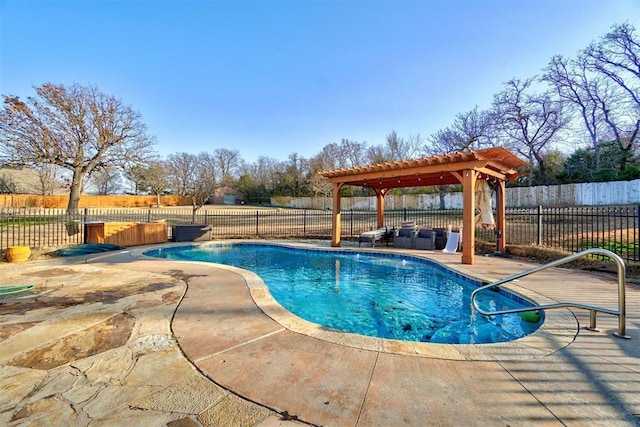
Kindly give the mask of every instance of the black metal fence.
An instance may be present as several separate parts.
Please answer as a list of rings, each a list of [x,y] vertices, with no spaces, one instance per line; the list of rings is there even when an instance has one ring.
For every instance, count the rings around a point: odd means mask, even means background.
[[[86,209],[77,215],[67,215],[64,209],[50,209],[6,208],[0,210],[0,250],[13,246],[29,246],[33,248],[52,248],[85,242],[83,224],[93,222],[144,222],[167,221],[171,240],[171,225],[192,223],[212,225],[214,239],[236,238],[330,238],[332,226],[332,212],[327,210],[251,209],[234,210],[230,209],[200,210],[194,214],[190,209]],[[613,251],[629,262],[640,262],[640,205],[633,206],[506,209],[506,244],[535,245],[571,252],[575,252],[592,247],[601,247]],[[462,210],[399,210],[385,212],[385,224],[390,228],[399,228],[403,221],[413,221],[418,225],[434,227],[460,227],[462,223]],[[376,211],[350,211],[341,212],[341,234],[344,239],[355,238],[362,232],[377,228]],[[495,243],[496,237],[493,230],[477,229],[476,234],[478,239]]]

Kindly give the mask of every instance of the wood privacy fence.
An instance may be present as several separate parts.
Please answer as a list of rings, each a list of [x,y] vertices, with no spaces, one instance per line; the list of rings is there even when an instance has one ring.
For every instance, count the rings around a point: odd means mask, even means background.
[[[69,200],[69,195],[62,195],[58,196],[54,195],[49,196],[18,194],[0,194],[0,207],[7,208],[66,208]],[[131,196],[127,195],[117,196],[101,196],[83,195],[80,200],[79,205],[80,208],[101,208],[120,207],[149,207],[158,205],[156,196]],[[160,206],[191,206],[191,199],[187,196],[180,196],[169,195],[160,197]]]
[[[528,187],[514,187],[506,188],[506,199],[507,207],[522,207],[611,206],[634,205],[640,203],[640,180],[601,182]],[[386,195],[385,200],[386,209],[391,210],[409,209],[426,210],[441,209],[441,201],[446,209],[462,209],[462,194],[458,192],[444,194],[442,202],[438,194],[430,194]],[[155,196],[109,196],[83,195],[80,201],[80,208],[143,207],[155,206],[157,201]],[[47,196],[16,194],[0,194],[0,207],[27,208],[66,208],[69,196]],[[332,197],[291,197],[281,196],[268,199],[271,206],[301,209],[325,209],[332,206]],[[372,197],[344,197],[341,202],[343,210],[376,210],[376,197]],[[188,196],[161,196],[160,206],[191,206],[191,201]],[[230,196],[222,199],[221,203],[227,200],[234,204],[235,198]]]
[[[242,209],[199,210],[194,217],[191,209],[93,209],[85,208],[77,215],[67,215],[64,209],[0,209],[0,250],[13,246],[29,246],[33,248],[52,248],[85,242],[86,224],[98,222],[140,222],[145,223],[163,221],[167,223],[168,239],[172,238],[171,225],[192,223],[212,226],[213,239],[240,238],[298,238],[331,239],[332,211],[299,209],[261,210]],[[640,205],[610,207],[591,207],[506,209],[506,244],[533,245],[570,252],[576,252],[593,247],[601,247],[615,252],[628,262],[640,262]],[[385,224],[390,228],[399,228],[403,221],[412,220],[419,226],[442,227],[452,226],[457,229],[462,223],[462,210],[403,210],[385,211]],[[355,238],[365,231],[377,228],[376,210],[342,210],[342,238]],[[497,242],[493,230],[477,229],[477,238],[485,241]]]

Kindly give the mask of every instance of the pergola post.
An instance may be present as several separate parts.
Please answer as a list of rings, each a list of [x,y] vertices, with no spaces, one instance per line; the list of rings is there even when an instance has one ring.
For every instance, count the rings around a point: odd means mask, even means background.
[[[463,210],[462,261],[463,264],[473,264],[475,259],[475,186],[477,178],[477,173],[473,170],[468,169],[463,171],[462,175],[463,193]]]
[[[331,247],[341,247],[341,196],[340,191],[343,184],[341,183],[333,183],[333,196],[332,219],[332,236]]]
[[[498,180],[495,188],[496,194],[496,227],[500,234],[500,238],[497,245],[497,251],[504,253],[506,250],[506,235],[505,231],[506,227],[506,222],[505,218],[506,214],[505,189],[506,181]]]
[[[375,189],[377,204],[377,227],[380,228],[384,227],[384,202],[385,190],[381,189]]]

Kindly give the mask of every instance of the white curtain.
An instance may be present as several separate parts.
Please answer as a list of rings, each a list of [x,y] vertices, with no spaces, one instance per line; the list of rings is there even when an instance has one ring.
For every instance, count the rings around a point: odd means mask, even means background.
[[[476,207],[479,212],[475,217],[476,225],[486,229],[495,227],[494,217],[492,210],[492,202],[491,189],[486,179],[477,179],[475,193],[476,201]]]

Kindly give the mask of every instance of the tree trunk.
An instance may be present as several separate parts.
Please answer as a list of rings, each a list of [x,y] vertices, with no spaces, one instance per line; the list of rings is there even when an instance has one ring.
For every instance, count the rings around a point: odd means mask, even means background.
[[[82,172],[78,171],[74,171],[72,181],[70,186],[69,203],[68,201],[67,214],[70,215],[77,214],[79,206],[79,200],[80,200],[83,183],[83,176]]]
[[[440,205],[439,209],[442,210],[446,209],[445,200],[446,192],[446,188],[443,186],[438,186],[439,203]]]
[[[533,178],[534,172],[534,157],[532,152],[530,148],[528,157],[529,161],[529,172],[528,181],[529,187],[533,187],[533,182],[534,176]]]
[[[538,159],[539,166],[540,180],[542,185],[547,185],[547,179],[546,166],[543,159]]]
[[[625,170],[629,161],[631,157],[631,150],[632,146],[630,143],[625,149],[620,143],[621,150],[619,164],[619,171],[621,172]]]

